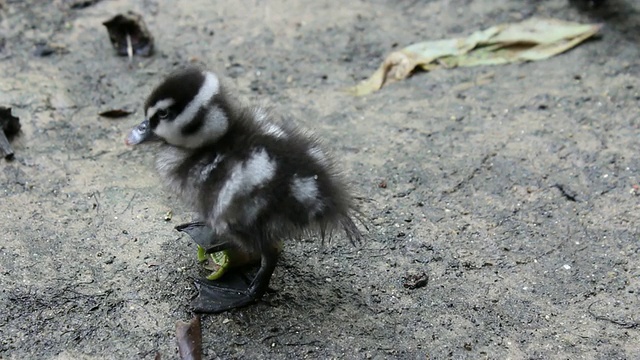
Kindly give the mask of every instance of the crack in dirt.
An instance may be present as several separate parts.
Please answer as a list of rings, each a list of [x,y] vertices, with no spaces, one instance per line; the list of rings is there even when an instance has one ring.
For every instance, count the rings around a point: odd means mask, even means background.
[[[507,143],[502,143],[497,149],[485,155],[480,162],[480,164],[474,168],[470,174],[468,175],[451,189],[443,191],[443,194],[449,195],[453,194],[461,189],[468,183],[472,181],[486,166],[489,161],[496,156],[501,151],[507,146]]]

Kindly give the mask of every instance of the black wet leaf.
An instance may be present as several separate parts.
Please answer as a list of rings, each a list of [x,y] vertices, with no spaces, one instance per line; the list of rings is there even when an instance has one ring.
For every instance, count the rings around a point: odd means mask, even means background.
[[[99,2],[101,0],[74,0],[70,1],[69,6],[72,9],[81,9],[86,8],[95,4]]]
[[[128,56],[131,48],[131,55],[152,56],[154,47],[153,37],[146,27],[141,15],[130,11],[125,14],[119,14],[102,24],[107,28],[111,42],[118,55],[123,56]]]
[[[11,108],[5,107],[0,106],[0,152],[8,160],[13,158],[14,153],[9,141],[19,134],[21,127],[18,117],[13,116],[11,113]]]
[[[99,113],[100,116],[110,118],[117,118],[124,117],[129,115],[133,112],[132,111],[125,109],[110,109],[112,110],[107,110]]]

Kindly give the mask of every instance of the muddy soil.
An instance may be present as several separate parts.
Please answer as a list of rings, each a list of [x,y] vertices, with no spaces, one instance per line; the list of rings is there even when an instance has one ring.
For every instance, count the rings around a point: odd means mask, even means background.
[[[324,246],[314,239],[287,243],[267,296],[255,306],[202,318],[205,358],[290,359],[301,358],[640,359],[640,206],[640,119],[640,4],[633,0],[609,0],[600,10],[561,0],[452,0],[343,2],[301,1],[71,1],[1,0],[0,5],[0,106],[11,106],[24,131],[14,143],[16,160],[1,161],[0,170],[0,359],[130,359],[177,358],[175,322],[192,318],[188,302],[196,294],[192,280],[203,275],[190,240],[172,229],[194,215],[161,186],[153,169],[153,147],[127,148],[122,141],[128,129],[141,120],[144,97],[165,74],[187,63],[204,64],[230,79],[245,99],[270,105],[321,136],[344,169],[370,226],[367,243],[355,249],[341,236]],[[421,73],[362,98],[348,96],[341,90],[368,76],[388,52],[413,42],[461,35],[502,22],[516,21],[533,16],[548,16],[568,20],[606,23],[600,37],[548,61],[495,67],[467,68]],[[128,59],[114,55],[102,22],[127,9],[142,13],[158,47],[153,57]],[[136,111],[122,120],[98,117],[100,111],[121,108]],[[46,43],[53,51],[47,56],[36,56],[36,45]],[[412,289],[405,287],[423,275],[429,278],[425,286]],[[470,86],[478,78],[492,81]]]

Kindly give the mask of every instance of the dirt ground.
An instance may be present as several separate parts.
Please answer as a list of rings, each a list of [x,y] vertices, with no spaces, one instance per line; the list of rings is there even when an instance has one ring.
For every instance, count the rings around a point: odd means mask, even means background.
[[[111,0],[74,8],[71,1],[0,0],[0,106],[11,106],[23,125],[23,134],[13,143],[17,159],[0,163],[0,286],[0,359],[129,359],[178,358],[174,323],[192,318],[189,303],[196,293],[191,280],[204,274],[195,259],[195,245],[172,228],[194,215],[161,186],[153,169],[153,147],[127,148],[123,142],[126,132],[141,119],[144,98],[166,73],[189,62],[201,63],[230,78],[245,99],[268,104],[320,135],[343,167],[370,226],[367,242],[358,249],[340,237],[324,247],[313,239],[288,243],[270,286],[275,290],[253,307],[202,317],[205,358],[287,359],[314,358],[640,359],[640,196],[640,119],[640,4],[634,0],[610,0],[597,11],[563,0],[458,0],[325,2],[321,1],[198,1]],[[548,61],[495,67],[464,68],[421,73],[360,99],[341,91],[369,75],[389,52],[417,41],[463,35],[499,23],[516,21],[533,16],[606,23],[600,37]],[[114,54],[102,22],[127,9],[143,14],[158,49],[152,58],[135,58],[132,65]],[[124,119],[103,119],[98,113],[115,107],[136,110]],[[35,45],[45,41],[56,51],[45,58],[34,55]],[[425,274],[427,285],[411,290],[404,285]],[[488,79],[490,83],[467,86],[477,79]]]

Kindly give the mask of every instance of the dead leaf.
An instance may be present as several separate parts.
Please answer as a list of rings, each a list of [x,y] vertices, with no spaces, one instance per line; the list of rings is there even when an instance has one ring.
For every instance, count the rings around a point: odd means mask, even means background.
[[[194,316],[189,323],[178,321],[176,324],[176,334],[178,345],[180,359],[185,360],[202,360],[202,337],[200,320],[199,316]]]
[[[543,60],[569,50],[598,32],[602,26],[601,24],[582,24],[552,19],[531,18],[519,23],[502,24],[478,31],[465,38],[457,38],[416,43],[388,55],[376,72],[359,84],[346,90],[354,95],[365,95],[379,90],[384,84],[404,79],[418,68],[428,71],[438,68],[451,68],[463,66],[496,65],[517,62]]]
[[[111,42],[118,55],[131,57],[134,54],[147,57],[153,55],[154,46],[153,37],[146,27],[141,15],[130,11],[125,14],[119,14],[102,24],[107,27]]]
[[[8,161],[14,157],[14,152],[9,142],[11,140],[20,133],[21,125],[18,117],[13,116],[11,112],[11,108],[5,107],[0,107],[0,152]]]
[[[71,2],[70,0],[69,8],[74,9],[83,9],[93,5],[100,1],[101,0],[72,0]]]
[[[99,115],[104,117],[111,118],[118,118],[127,116],[133,113],[132,112],[132,111],[125,109],[114,109],[110,110],[107,110],[99,113]]]

